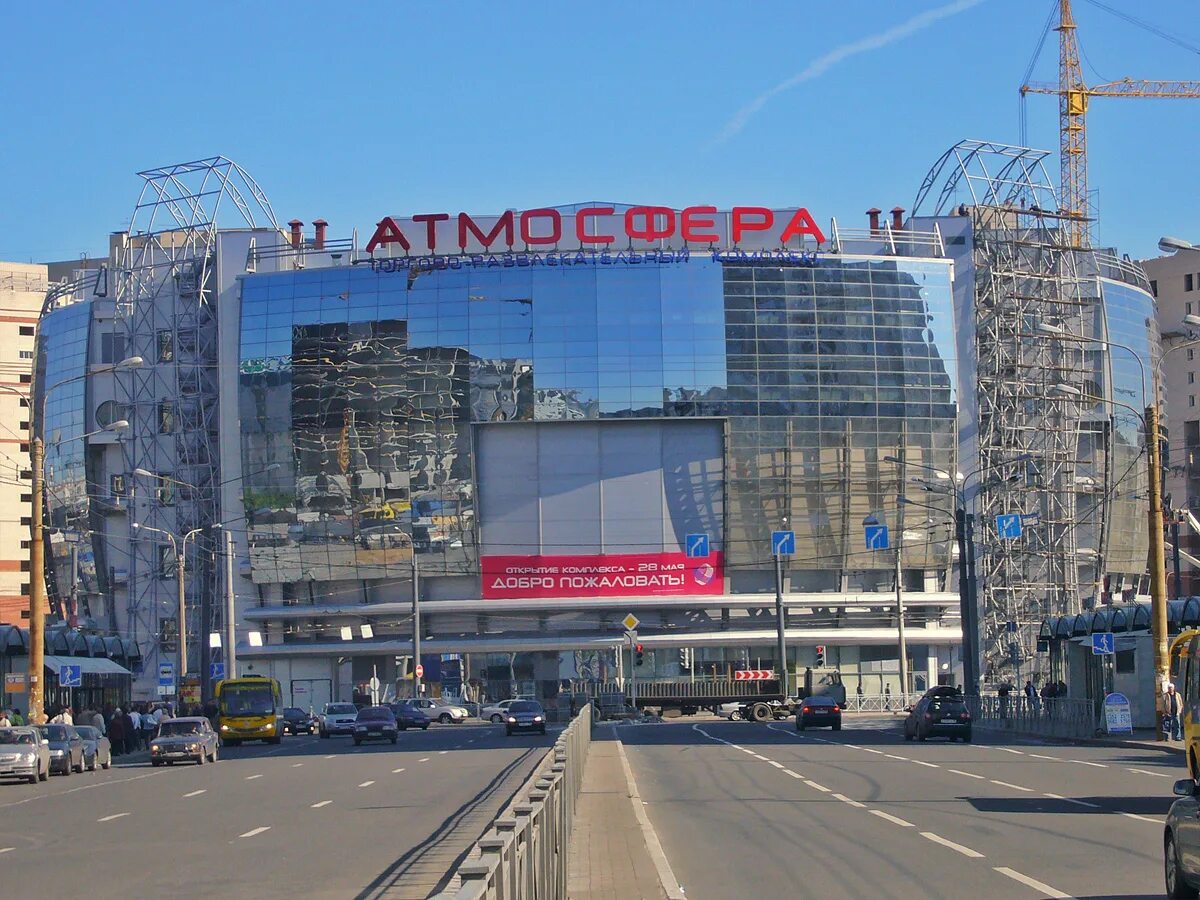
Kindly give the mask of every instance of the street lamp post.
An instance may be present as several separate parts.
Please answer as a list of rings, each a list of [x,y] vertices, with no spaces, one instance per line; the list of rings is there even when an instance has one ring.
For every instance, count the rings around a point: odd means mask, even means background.
[[[783,596],[783,577],[782,554],[775,552],[774,557],[775,581],[775,599],[777,630],[777,654],[779,661],[779,668],[780,690],[785,700],[790,696],[788,692],[789,670],[786,652],[786,623]],[[789,520],[788,516],[782,516],[782,529],[787,531]]]

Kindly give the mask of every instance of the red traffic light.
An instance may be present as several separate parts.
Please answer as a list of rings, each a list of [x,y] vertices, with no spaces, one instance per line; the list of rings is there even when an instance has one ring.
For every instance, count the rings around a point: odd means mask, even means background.
[[[643,644],[639,643],[637,644],[636,645],[636,650],[639,654],[643,652]]]

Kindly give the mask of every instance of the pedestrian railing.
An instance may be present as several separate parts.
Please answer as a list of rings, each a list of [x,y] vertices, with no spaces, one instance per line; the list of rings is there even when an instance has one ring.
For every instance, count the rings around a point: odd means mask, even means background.
[[[559,737],[533,773],[518,790],[512,803],[493,823],[457,871],[458,886],[436,896],[442,900],[544,900],[566,897],[568,854],[570,834],[583,777],[583,771],[591,741],[591,706],[586,704]]]
[[[906,695],[902,694],[853,694],[848,696],[842,710],[846,712],[900,712],[917,701],[923,695],[919,694]]]
[[[1064,739],[1085,739],[1094,737],[1098,730],[1099,724],[1095,702],[1087,699],[1049,698],[1032,701],[1023,696],[1002,697],[989,695],[967,698],[975,722],[978,726],[1008,730],[1017,733]]]

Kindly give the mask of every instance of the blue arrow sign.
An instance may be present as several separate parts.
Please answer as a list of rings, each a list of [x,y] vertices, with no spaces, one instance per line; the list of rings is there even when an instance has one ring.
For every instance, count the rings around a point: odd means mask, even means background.
[[[794,531],[774,531],[772,534],[771,543],[773,555],[783,556],[794,555],[795,551],[795,535]]]
[[[706,557],[710,555],[709,535],[707,533],[687,534],[685,542],[686,555],[690,558],[697,558]]]
[[[221,680],[225,678],[225,666],[223,662],[211,662],[209,670],[210,680]]]
[[[1022,537],[1022,516],[1019,514],[1002,514],[996,516],[996,529],[998,537],[1002,539],[1014,539]]]
[[[885,550],[889,548],[889,533],[888,526],[884,524],[864,525],[864,537],[867,550]]]
[[[82,686],[81,669],[81,665],[73,664],[61,665],[59,671],[59,686],[65,688],[78,688]]]
[[[1111,633],[1095,633],[1091,634],[1092,648],[1093,655],[1109,655],[1115,653],[1115,636]]]

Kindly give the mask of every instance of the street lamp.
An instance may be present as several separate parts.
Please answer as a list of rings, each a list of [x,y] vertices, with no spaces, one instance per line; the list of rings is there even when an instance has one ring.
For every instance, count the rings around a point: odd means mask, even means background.
[[[1183,239],[1171,236],[1164,236],[1159,238],[1158,245],[1159,250],[1167,254],[1173,254],[1179,251],[1187,251],[1200,249],[1191,243]]]

